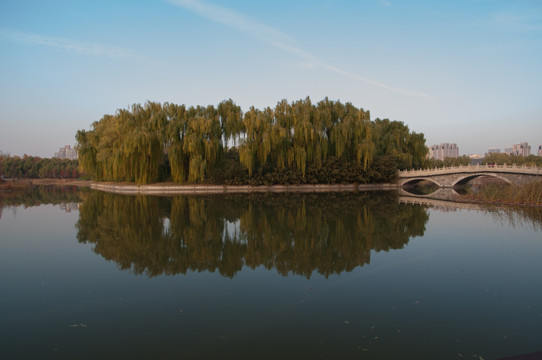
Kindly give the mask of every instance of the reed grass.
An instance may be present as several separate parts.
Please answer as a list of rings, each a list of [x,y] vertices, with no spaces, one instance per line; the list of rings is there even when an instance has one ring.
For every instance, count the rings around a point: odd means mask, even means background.
[[[501,203],[506,203],[524,205],[531,205],[542,206],[542,181],[535,181],[524,185],[510,185],[504,186],[497,184],[488,184],[484,186],[476,193],[471,194],[468,196],[476,200]]]

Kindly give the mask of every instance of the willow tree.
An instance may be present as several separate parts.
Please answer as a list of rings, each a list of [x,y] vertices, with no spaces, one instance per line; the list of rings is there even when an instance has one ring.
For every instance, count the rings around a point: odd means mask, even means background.
[[[100,140],[100,144],[98,148],[98,161],[108,159],[112,165],[107,164],[108,177],[112,180],[119,181],[134,181],[140,184],[158,181],[158,168],[162,159],[163,150],[161,144],[161,135],[162,129],[158,129],[152,122],[154,116],[160,116],[161,105],[148,102],[143,106],[136,104],[130,109],[120,109],[113,118],[113,127],[105,121],[99,131],[104,135]]]
[[[271,129],[273,117],[273,112],[269,107],[263,112],[252,107],[245,115],[243,119],[244,131],[244,136],[239,147],[239,156],[241,164],[247,168],[249,172],[249,176],[252,176],[253,171],[256,166],[264,166],[271,151]]]
[[[319,135],[314,126],[315,122],[314,109],[308,96],[305,100],[302,100],[292,103],[291,108],[293,132],[293,143],[292,143],[296,167],[301,170],[303,177],[305,177],[307,163],[320,163],[321,159],[321,151],[319,148]],[[315,161],[315,157],[319,158]]]
[[[242,113],[241,108],[233,102],[234,101],[230,99],[226,101],[223,101],[218,105],[217,110],[219,115],[219,119],[221,127],[223,139],[223,146],[226,152],[227,150],[229,141],[232,140],[235,147],[243,130]]]
[[[168,115],[166,110],[170,104],[166,103],[163,105],[159,103],[151,102],[147,102],[141,111],[142,119],[145,125],[144,128],[158,138],[159,142],[165,146],[167,139],[167,125],[169,121]]]
[[[300,100],[291,104],[284,100],[279,101],[275,107],[273,115],[271,134],[272,151],[271,153],[272,161],[279,170],[294,166],[302,172],[303,176],[305,176],[307,165],[313,163],[319,164],[325,155],[322,149],[327,147],[326,140],[322,141],[322,135],[315,122],[315,109],[308,97],[304,100]]]
[[[311,143],[313,152],[311,162],[318,169],[320,169],[327,159],[329,154],[330,144],[330,138],[331,128],[328,115],[326,112],[322,111],[321,102],[319,102],[317,106],[312,106],[312,114],[311,118],[312,132],[313,130]]]
[[[217,108],[213,106],[187,108],[183,105],[149,102],[118,110],[114,115],[105,115],[92,125],[91,131],[80,130],[77,137],[81,171],[98,180],[115,181],[134,181],[139,184],[157,181],[161,173],[171,177],[176,182],[202,182],[211,168],[219,164],[223,157],[224,150],[232,143],[239,153],[239,160],[252,177],[255,168],[267,166],[282,171],[288,169],[298,169],[304,177],[309,166],[319,170],[331,155],[343,164],[356,163],[366,170],[371,163],[374,156],[391,155],[398,159],[402,168],[422,166],[426,152],[424,134],[410,133],[407,126],[400,122],[378,119],[371,124],[369,112],[357,108],[350,103],[343,104],[326,98],[315,105],[308,98],[290,103],[285,100],[279,101],[274,109],[267,108],[262,111],[252,107],[244,116],[240,108],[231,99],[220,103]]]
[[[158,169],[163,154],[161,144],[158,135],[144,128],[136,127],[126,134],[126,139],[123,150],[124,154],[123,158],[126,163],[130,165],[130,172],[125,175],[123,179],[133,181],[135,180],[138,184],[156,182],[158,179]]]
[[[117,166],[122,163],[121,154],[123,136],[126,130],[121,127],[122,124],[118,116],[114,115],[106,115],[97,123],[95,123],[94,130],[98,136],[98,142],[96,148],[97,176],[99,180],[113,181],[126,180],[121,176],[121,172]]]
[[[340,114],[342,109],[342,105],[331,100],[330,101],[327,97],[318,103],[316,109],[317,118],[326,139],[329,143],[331,140],[331,134],[333,129],[340,119]]]
[[[403,122],[395,121],[391,121],[388,119],[380,119],[376,118],[373,124],[373,128],[375,136],[376,154],[380,156],[386,155],[395,157],[398,161],[398,165],[400,169],[406,169],[414,167],[419,167],[423,164],[427,150],[425,146],[425,139],[423,134],[411,133],[408,127]]]
[[[160,103],[147,102],[144,106],[136,105],[132,106],[132,115],[134,119],[134,125],[126,137],[128,141],[126,145],[126,154],[133,158],[132,162],[135,166],[132,170],[132,176],[137,183],[147,183],[157,181],[159,174],[158,170],[164,156],[167,122],[167,116]]]
[[[159,120],[162,116],[161,104],[148,103],[143,106],[134,104],[131,109],[121,109],[114,115],[106,115],[99,121],[94,123],[91,132],[81,131],[77,134],[78,148],[81,160],[81,169],[98,180],[115,181],[135,181],[139,183],[148,183],[158,180],[158,166],[160,165],[163,152],[162,143],[165,119]]]
[[[188,122],[186,116],[186,109],[184,105],[167,104],[169,105],[165,107],[165,111],[169,120],[166,132],[167,140],[166,144],[171,172],[172,180],[179,183],[187,181],[189,157],[185,150],[183,145],[188,126]]]
[[[84,174],[93,178],[97,178],[97,172],[96,149],[97,138],[95,133],[91,131],[79,130],[76,134],[76,141],[77,143],[76,148],[78,152],[79,169]]]
[[[427,153],[428,153],[428,149],[426,145],[426,141],[423,133],[418,133],[414,132],[410,134],[408,145],[408,150],[412,157],[412,162],[411,166],[414,168],[422,168],[425,164]]]
[[[186,112],[187,116],[186,132],[183,143],[183,150],[188,156],[188,181],[195,182],[204,180],[207,169],[216,163],[219,158],[219,153],[221,149],[221,145],[222,133],[218,113],[214,107],[210,105],[206,107],[191,108]]]
[[[344,117],[340,123],[336,125],[337,130],[335,140],[342,145],[342,158],[348,161],[354,161],[359,165],[363,164],[365,170],[372,161],[374,150],[369,113],[355,107],[350,103],[345,104],[345,112]]]
[[[274,109],[267,108],[268,120],[270,127],[268,134],[270,141],[271,149],[268,157],[270,164],[280,171],[284,170],[292,165],[294,159],[294,155],[292,147],[292,123],[290,107],[286,100],[282,100],[277,103]]]

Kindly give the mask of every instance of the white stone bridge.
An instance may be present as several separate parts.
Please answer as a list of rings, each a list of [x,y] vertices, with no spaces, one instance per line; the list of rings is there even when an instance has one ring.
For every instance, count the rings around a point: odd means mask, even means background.
[[[476,177],[487,176],[498,178],[510,184],[521,185],[536,180],[542,180],[542,168],[511,165],[473,165],[419,170],[399,171],[399,186],[404,187],[409,185],[413,185],[421,181],[430,181],[442,188],[451,188],[456,186],[465,184]]]

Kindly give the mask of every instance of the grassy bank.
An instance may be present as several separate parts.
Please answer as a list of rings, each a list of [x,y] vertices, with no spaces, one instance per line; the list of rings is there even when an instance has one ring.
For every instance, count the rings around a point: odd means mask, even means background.
[[[24,191],[30,187],[31,185],[30,181],[19,181],[21,180],[12,181],[0,180],[0,193],[3,192]]]
[[[71,179],[10,179],[6,180],[0,180],[0,192],[6,192],[25,191],[30,188],[37,186],[85,186],[89,187],[92,182],[91,181]]]
[[[480,201],[496,203],[501,203],[523,205],[527,205],[542,206],[542,181],[536,181],[520,186],[511,185],[505,186],[497,184],[489,184],[485,185],[477,192],[466,195],[466,197],[476,201]]]

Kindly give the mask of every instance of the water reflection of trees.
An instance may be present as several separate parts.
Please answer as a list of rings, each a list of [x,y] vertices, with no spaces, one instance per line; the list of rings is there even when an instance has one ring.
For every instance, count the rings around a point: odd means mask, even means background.
[[[74,186],[64,186],[60,187],[52,186],[34,186],[16,191],[6,191],[0,192],[0,219],[4,208],[19,206],[29,207],[38,206],[46,204],[51,204],[56,205],[68,203],[77,203],[81,202],[80,191],[78,187]]]
[[[137,274],[145,273],[150,276],[185,273],[189,271],[219,271],[223,276],[233,277],[243,266],[275,269],[282,274],[294,273],[309,277],[315,271],[326,276],[341,273],[369,263],[371,251],[385,251],[402,248],[412,236],[422,236],[429,216],[423,206],[399,204],[394,193],[322,194],[264,194],[179,197],[167,198],[144,196],[124,196],[91,191],[80,208],[80,219],[77,225],[79,242],[94,244],[94,251],[107,259],[115,261],[121,269],[128,269]]]

